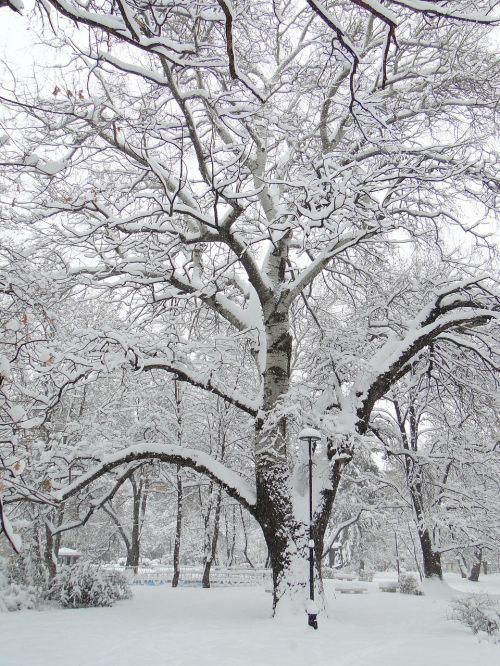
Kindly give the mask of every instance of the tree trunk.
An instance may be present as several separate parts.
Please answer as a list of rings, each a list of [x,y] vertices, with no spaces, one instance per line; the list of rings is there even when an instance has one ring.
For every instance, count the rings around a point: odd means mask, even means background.
[[[271,510],[263,526],[263,532],[269,552],[272,573],[273,587],[273,611],[276,612],[278,603],[282,606],[284,600],[288,599],[296,609],[297,602],[305,602],[307,595],[307,587],[309,576],[308,553],[309,555],[307,528],[305,524],[298,523],[292,518],[280,525],[275,513]]]
[[[436,577],[442,580],[443,576],[440,553],[435,550],[426,515],[422,479],[422,470],[419,464],[410,456],[406,456],[405,461],[405,473],[406,481],[415,514],[418,534],[422,552],[424,575],[425,579]],[[409,417],[408,423],[410,431],[409,438],[405,428],[405,418],[401,411],[399,403],[395,400],[394,405],[403,447],[408,451],[417,452],[418,448],[419,428],[419,422],[414,404],[410,403],[408,411]]]
[[[417,529],[422,553],[423,565],[423,574],[425,578],[431,578],[436,577],[442,580],[443,576],[442,570],[441,555],[434,548],[432,537],[426,523],[422,485],[419,480],[411,480],[415,475],[420,474],[420,470],[416,470],[417,465],[411,462],[411,470],[408,474],[408,482],[410,494],[415,513],[417,524]]]
[[[462,580],[467,578],[467,566],[464,555],[461,552],[458,556],[457,554],[457,560],[461,575]]]
[[[397,574],[398,578],[399,579],[401,572],[400,560],[398,542],[397,533],[398,532],[394,531],[395,545],[396,565]]]
[[[180,575],[180,553],[182,529],[183,507],[183,490],[181,472],[180,466],[177,466],[176,478],[177,492],[177,505],[176,528],[174,544],[173,563],[174,570],[172,581],[172,587],[174,588],[178,586]],[[177,444],[182,447],[183,439],[183,423],[182,394],[180,384],[176,377],[174,381],[174,391],[177,426]]]
[[[268,549],[273,581],[273,612],[282,599],[306,598],[306,587],[308,579],[308,539],[307,526],[296,519],[289,485],[290,471],[287,459],[287,446],[286,418],[275,408],[289,389],[292,341],[289,331],[288,309],[280,308],[280,303],[269,300],[263,309],[266,332],[267,364],[263,373],[263,407],[257,420],[255,433],[257,506],[256,517],[262,529]],[[286,267],[286,247],[282,244],[276,246],[269,256],[269,263],[274,279],[278,282]]]
[[[289,485],[285,475],[286,471],[275,465],[274,467],[261,470],[258,475],[257,496],[257,517],[265,538],[271,563],[273,584],[273,612],[288,607],[295,611],[303,609],[308,598],[309,568],[309,523],[297,519],[295,515]],[[320,605],[323,605],[323,598],[321,574],[321,557],[323,545],[323,535],[316,522],[313,526],[313,536],[315,543],[315,586]]]
[[[47,521],[45,524],[45,538],[44,561],[49,576],[49,580],[52,580],[55,576],[57,572],[57,557],[55,553],[55,542],[50,525]]]
[[[133,494],[132,519],[132,527],[130,541],[127,550],[126,568],[133,568],[134,573],[137,574],[140,560],[140,541],[141,519],[142,482],[138,484],[134,476],[131,476],[129,480],[132,486]]]
[[[226,562],[228,567],[233,566],[236,546],[236,520],[235,515],[236,505],[232,504],[229,508],[231,511],[229,519],[228,516],[228,507],[224,513],[226,540]]]
[[[172,587],[177,587],[179,582],[180,572],[180,552],[182,527],[183,507],[183,491],[182,480],[179,465],[177,468],[177,507],[176,528],[174,544],[173,563],[174,571],[172,581]]]
[[[240,504],[239,508],[241,521],[242,526],[244,542],[243,547],[243,555],[246,561],[250,566],[253,570],[255,568],[254,565],[250,559],[248,553],[248,536],[242,508]],[[266,562],[266,568],[267,566],[267,560]]]
[[[267,368],[264,379],[264,402],[266,409],[262,411],[263,419],[257,419],[256,432],[256,484],[257,492],[256,517],[262,529],[271,561],[273,584],[273,612],[288,607],[297,612],[303,610],[309,597],[309,541],[308,500],[308,490],[302,498],[292,491],[290,481],[293,473],[288,464],[286,423],[279,408],[279,399],[288,391],[290,367],[291,339],[287,331],[287,322],[278,308],[270,319],[274,322],[273,335],[268,335],[268,356],[273,365]],[[341,449],[342,441],[329,444],[327,455],[331,463],[329,485],[319,493],[319,500],[313,519],[312,532],[314,543],[314,576],[315,594],[320,606],[324,606],[321,566],[325,533],[344,466],[350,459],[350,453]],[[303,505],[297,513],[297,501]],[[314,488],[313,497],[318,495]]]
[[[482,557],[482,548],[475,548],[474,553],[474,558],[469,577],[469,581],[478,582],[481,569]]]
[[[428,529],[418,530],[423,559],[424,577],[429,578],[436,577],[440,579],[443,577],[442,570],[442,566],[440,553],[434,550],[431,538]]]
[[[219,485],[217,492],[214,516],[213,532],[207,544],[202,581],[202,588],[210,588],[210,573],[212,564],[215,558],[219,533],[220,518],[222,499],[222,490]]]

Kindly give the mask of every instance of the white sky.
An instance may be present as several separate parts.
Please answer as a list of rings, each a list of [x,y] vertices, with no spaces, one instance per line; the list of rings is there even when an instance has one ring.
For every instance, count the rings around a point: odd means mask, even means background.
[[[34,3],[29,0],[24,0],[25,9],[22,16],[8,8],[4,7],[0,8],[0,52],[3,58],[6,52],[13,53],[20,55],[24,52],[26,60],[29,60],[29,45],[32,40],[28,28],[28,23],[27,16]]]

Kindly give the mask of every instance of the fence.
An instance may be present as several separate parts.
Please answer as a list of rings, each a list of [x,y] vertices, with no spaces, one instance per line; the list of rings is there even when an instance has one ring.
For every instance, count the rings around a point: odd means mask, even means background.
[[[226,587],[237,586],[254,586],[269,585],[271,581],[271,573],[269,569],[224,569],[212,568],[210,575],[210,586]],[[116,569],[127,574],[131,585],[154,585],[171,584],[174,571],[172,567],[139,567],[138,573],[134,574],[132,570]],[[203,570],[200,568],[180,567],[179,585],[197,587],[202,585]]]

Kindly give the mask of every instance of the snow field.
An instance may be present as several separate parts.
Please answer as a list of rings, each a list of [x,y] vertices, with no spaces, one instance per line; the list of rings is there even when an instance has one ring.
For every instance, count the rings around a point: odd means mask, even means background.
[[[111,608],[65,610],[51,609],[4,614],[0,615],[0,666],[343,666],[498,666],[500,662],[500,646],[486,640],[480,641],[466,628],[447,619],[450,596],[458,591],[453,588],[430,590],[430,596],[421,597],[384,593],[378,590],[379,579],[367,584],[368,593],[357,595],[334,594],[334,581],[326,581],[326,591],[329,603],[329,617],[322,613],[319,618],[320,628],[316,633],[306,626],[306,617],[282,617],[276,620],[270,619],[270,596],[261,588],[216,588],[205,590],[199,588],[135,587],[133,600],[122,602]],[[484,590],[494,594],[500,592],[500,574],[485,577],[479,588],[456,577],[448,577],[448,582],[466,592]]]

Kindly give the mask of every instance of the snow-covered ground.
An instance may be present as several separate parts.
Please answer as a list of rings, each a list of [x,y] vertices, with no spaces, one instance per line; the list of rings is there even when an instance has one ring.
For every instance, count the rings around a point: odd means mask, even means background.
[[[447,619],[449,599],[454,590],[431,590],[430,595],[419,597],[380,592],[378,588],[379,577],[364,594],[334,594],[332,581],[328,581],[329,617],[319,616],[320,628],[316,633],[306,626],[306,618],[270,620],[270,595],[261,588],[218,588],[207,590],[196,588],[136,587],[134,599],[109,608],[94,609],[25,611],[0,615],[0,665],[5,666],[309,666],[492,666],[500,665],[500,645],[478,640],[468,629]],[[483,590],[500,595],[500,575],[486,576],[477,586],[453,575],[447,578],[449,584],[466,592]]]

